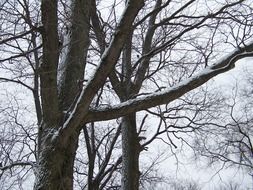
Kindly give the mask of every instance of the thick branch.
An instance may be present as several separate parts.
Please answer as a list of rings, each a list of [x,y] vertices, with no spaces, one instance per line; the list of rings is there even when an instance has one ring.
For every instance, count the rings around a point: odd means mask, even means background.
[[[91,1],[91,19],[94,32],[96,36],[97,42],[99,46],[100,50],[100,53],[103,54],[103,51],[104,53],[106,47],[106,43],[105,38],[106,38],[105,33],[103,30],[102,25],[100,22],[99,18],[97,14],[96,3],[95,1]],[[120,83],[120,82],[117,76],[115,71],[114,70],[110,72],[109,78],[111,83],[113,87],[113,88],[117,94],[121,94]]]
[[[106,46],[105,35],[104,31],[103,30],[97,14],[96,3],[96,1],[91,1],[91,20],[94,32],[96,36],[98,45],[99,45],[101,55],[104,51]]]
[[[58,108],[57,85],[57,71],[59,55],[59,47],[58,32],[57,27],[58,27],[57,4],[57,0],[42,0],[41,7],[42,13],[42,19],[43,29],[42,33],[43,45],[43,61],[41,65],[40,77],[41,81],[41,95],[43,115],[43,120],[47,123],[51,125],[56,125],[58,118],[57,116],[58,112]]]
[[[107,48],[102,56],[100,64],[97,69],[93,76],[87,84],[86,88],[82,90],[82,91],[76,105],[73,110],[71,115],[62,127],[66,129],[68,125],[71,131],[72,130],[77,127],[79,127],[84,118],[88,112],[88,109],[90,104],[97,92],[102,86],[117,62],[125,42],[126,38],[127,38],[132,27],[132,24],[136,16],[143,5],[143,0],[137,1],[129,0],[126,8],[118,27],[116,30],[114,37],[111,42],[108,48]],[[65,130],[66,134],[66,137],[68,137],[69,131]]]
[[[151,57],[146,56],[141,62],[138,68],[134,81],[133,93],[135,94],[139,92],[140,89],[146,74],[148,67],[149,69],[150,59]],[[142,54],[144,55],[148,53],[151,49],[152,45],[152,42],[155,31],[156,28],[154,27],[155,23],[156,17],[159,12],[158,11],[151,15],[148,26],[149,26],[145,39],[143,46]],[[154,10],[157,10],[161,5],[162,1],[160,0],[158,0],[156,3]]]
[[[234,67],[235,62],[242,58],[249,57],[253,57],[253,43],[245,48],[241,48],[235,51],[225,58],[220,61],[216,64],[212,66],[206,68],[201,72],[199,74],[179,83],[175,86],[161,92],[158,92],[138,98],[127,101],[119,104],[115,106],[97,110],[90,110],[89,114],[84,120],[84,122],[96,121],[107,120],[118,118],[127,115],[127,114],[147,109],[158,105],[165,104],[169,103],[179,98],[188,92],[200,86],[205,83],[212,78],[220,74],[230,70]]]
[[[89,40],[90,22],[89,24],[90,16],[89,12],[90,8],[90,0],[77,0],[73,2],[73,7],[71,19],[71,25],[69,35],[68,33],[70,39],[69,44],[66,44],[68,49],[67,53],[66,58],[62,64],[62,67],[63,73],[60,86],[61,86],[60,98],[61,108],[66,111],[72,105],[75,98],[80,92],[80,88],[77,81],[80,81],[84,79],[85,68],[86,64],[86,58],[88,50],[89,44]]]

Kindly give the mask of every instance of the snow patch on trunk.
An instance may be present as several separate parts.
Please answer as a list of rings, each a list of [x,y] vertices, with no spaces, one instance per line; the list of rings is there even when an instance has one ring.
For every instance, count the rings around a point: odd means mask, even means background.
[[[58,91],[61,87],[62,80],[63,81],[64,81],[63,79],[65,71],[66,65],[67,64],[66,61],[69,50],[70,36],[70,34],[65,34],[63,38],[61,54],[60,59],[58,66],[57,79],[58,87]]]

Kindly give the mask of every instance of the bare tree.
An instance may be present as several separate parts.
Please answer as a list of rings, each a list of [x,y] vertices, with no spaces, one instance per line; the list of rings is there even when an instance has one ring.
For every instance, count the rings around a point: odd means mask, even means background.
[[[242,79],[236,83],[235,87],[231,90],[232,92],[230,96],[227,93],[227,97],[223,103],[222,110],[219,117],[207,123],[208,127],[202,131],[199,131],[199,133],[195,133],[196,136],[194,149],[198,153],[194,155],[200,155],[206,157],[209,165],[217,164],[221,164],[223,168],[228,167],[232,167],[236,168],[241,169],[247,174],[252,175],[253,163],[252,157],[253,153],[252,140],[253,133],[252,128],[252,98],[252,74],[246,71],[247,75],[247,79],[245,82],[245,77],[239,77]],[[207,130],[211,130],[212,132],[207,132]]]
[[[33,188],[38,190],[51,189],[73,189],[73,170],[79,138],[82,130],[85,136],[87,148],[94,145],[89,140],[89,136],[93,133],[86,127],[95,122],[116,119],[121,117],[122,143],[122,179],[121,185],[123,190],[138,189],[140,176],[139,167],[139,156],[143,146],[137,128],[138,124],[136,113],[159,105],[168,104],[180,98],[185,94],[199,87],[215,76],[233,68],[238,60],[246,57],[253,56],[253,43],[248,39],[252,38],[252,11],[251,2],[246,0],[239,0],[219,2],[213,1],[208,2],[192,0],[179,2],[175,1],[142,1],[115,1],[108,5],[100,1],[78,0],[68,1],[42,0],[38,9],[38,1],[14,0],[1,3],[2,14],[0,35],[1,67],[3,74],[1,81],[22,85],[32,93],[37,117],[38,126],[37,143],[35,155],[36,163],[33,168],[37,179]],[[91,157],[94,152],[90,152],[88,161],[93,162]]]

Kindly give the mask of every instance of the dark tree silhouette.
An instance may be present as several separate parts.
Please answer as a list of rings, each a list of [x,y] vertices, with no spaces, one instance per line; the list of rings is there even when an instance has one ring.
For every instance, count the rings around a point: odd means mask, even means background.
[[[137,128],[137,112],[161,105],[170,103],[204,84],[209,80],[216,76],[232,69],[237,61],[243,58],[253,56],[252,29],[252,2],[248,0],[237,0],[220,2],[214,1],[188,0],[190,1],[135,0],[107,2],[86,0],[59,1],[55,0],[43,0],[39,2],[35,0],[7,0],[1,2],[0,55],[1,81],[20,85],[32,93],[38,125],[36,134],[33,125],[30,129],[17,122],[15,123],[23,132],[36,147],[33,152],[34,159],[26,155],[26,161],[19,159],[15,162],[11,161],[2,167],[2,171],[18,165],[28,165],[33,168],[35,175],[35,182],[34,189],[41,190],[73,189],[73,171],[80,132],[84,133],[90,164],[92,161],[94,143],[89,140],[91,133],[87,127],[95,122],[116,119],[120,119],[122,142],[122,153],[121,188],[125,190],[138,189],[140,177],[139,166],[139,155],[143,149]],[[89,189],[100,189],[99,185],[94,181],[90,181]],[[15,113],[15,109],[7,113]],[[32,145],[28,141],[26,147]],[[89,179],[93,177],[90,172]]]

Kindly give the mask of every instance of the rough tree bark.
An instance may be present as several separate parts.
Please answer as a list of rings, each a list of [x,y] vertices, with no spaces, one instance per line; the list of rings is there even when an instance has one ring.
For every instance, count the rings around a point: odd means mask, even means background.
[[[89,20],[90,0],[76,0],[72,2],[72,12],[70,34],[70,43],[66,45],[68,49],[65,61],[61,67],[64,71],[60,83],[57,85],[57,73],[59,58],[59,50],[57,6],[57,0],[43,0],[41,4],[43,26],[41,30],[43,42],[43,60],[40,71],[41,93],[43,119],[40,124],[40,135],[39,150],[37,163],[36,174],[35,190],[69,190],[73,189],[73,169],[76,151],[78,144],[78,138],[81,130],[85,123],[87,123],[85,118],[88,112],[89,106],[94,97],[105,81],[110,72],[117,62],[124,44],[129,32],[126,28],[130,28],[138,12],[143,5],[143,1],[133,2],[135,1],[129,1],[116,33],[108,49],[104,54],[100,65],[94,75],[93,79],[87,85],[85,89],[79,89],[76,80],[82,80],[84,77],[85,59],[89,44]],[[60,85],[60,92],[58,92],[58,85]]]
[[[76,151],[78,145],[78,141],[79,131],[72,135],[67,144],[60,142],[62,139],[58,138],[52,141],[52,136],[47,134],[41,138],[43,139],[41,146],[41,151],[39,155],[38,161],[37,163],[38,167],[36,175],[36,180],[34,190],[69,190],[73,189],[73,170]]]
[[[139,166],[140,144],[137,132],[136,112],[163,104],[167,104],[179,98],[185,94],[205,83],[212,78],[233,68],[236,61],[245,57],[253,57],[253,42],[248,43],[251,36],[252,26],[248,25],[247,14],[243,14],[239,19],[233,19],[238,16],[231,11],[242,5],[245,0],[240,0],[225,3],[207,13],[189,13],[183,10],[196,1],[191,0],[179,5],[169,1],[162,3],[162,0],[154,1],[155,6],[151,9],[152,4],[147,6],[142,15],[137,16],[144,4],[144,0],[128,0],[119,23],[115,23],[115,28],[111,27],[112,35],[110,43],[106,44],[110,34],[103,30],[104,25],[99,22],[99,18],[96,12],[96,1],[86,0],[71,0],[71,19],[66,21],[69,25],[68,32],[69,41],[62,47],[67,49],[65,61],[59,58],[60,54],[58,31],[58,17],[59,13],[58,0],[41,0],[41,16],[42,26],[38,27],[37,23],[32,26],[30,31],[9,35],[9,30],[4,32],[9,38],[0,40],[0,46],[15,47],[11,42],[20,39],[17,49],[22,49],[22,53],[9,57],[9,50],[0,62],[10,61],[14,60],[19,63],[21,59],[14,58],[28,58],[31,52],[36,51],[43,57],[35,78],[35,89],[40,91],[33,92],[36,99],[36,107],[39,124],[38,143],[35,170],[36,177],[35,190],[73,190],[73,169],[78,140],[80,132],[86,123],[114,119],[122,117],[121,125],[122,129],[123,164],[122,185],[123,190],[139,189]],[[212,29],[222,27],[225,19],[240,25],[244,30],[245,38],[235,39],[234,44],[237,48],[226,57],[218,61],[214,59],[211,66],[199,67],[200,62],[192,60],[197,69],[202,68],[202,71],[171,87],[166,88],[159,92],[153,92],[147,95],[138,96],[144,81],[149,71],[151,58],[157,59],[157,54],[174,47],[181,40],[188,42],[186,37],[195,42],[191,37],[192,33],[204,27]],[[86,58],[89,45],[90,21],[100,49],[101,57],[99,63],[92,64],[96,69],[84,87],[77,84],[85,78],[84,74],[86,63]],[[116,93],[121,102],[116,105],[93,107],[91,103],[98,92],[102,88],[107,78],[109,78],[112,86],[111,90],[112,94]],[[27,36],[33,32],[42,39],[43,49],[41,53],[36,44],[34,50],[23,50],[20,45]],[[137,35],[143,28],[144,33],[140,34],[143,47],[138,47],[136,51],[132,49],[131,37],[132,33]],[[94,184],[90,183],[89,189],[101,188],[98,183]],[[154,35],[158,35],[165,30],[163,38],[153,39]],[[122,73],[115,67],[117,63],[122,64]],[[170,5],[178,5],[178,10],[171,10]],[[132,57],[141,56],[133,59],[137,62],[131,63]],[[174,51],[185,52],[175,47]],[[180,65],[176,58],[175,65]],[[216,51],[205,49],[211,53]],[[166,31],[170,26],[173,30]],[[228,40],[231,34],[226,34]],[[38,55],[36,63],[40,62]],[[100,178],[95,182],[102,182]],[[13,82],[20,83],[19,79]],[[98,51],[91,49],[92,53]],[[20,19],[18,15],[15,21]],[[10,25],[16,27],[16,23]],[[131,55],[131,51],[137,54]],[[1,34],[1,38],[6,36]],[[59,82],[59,72],[61,77]],[[200,50],[196,47],[195,51]],[[104,167],[101,172],[105,171]]]
[[[42,105],[43,115],[43,120],[41,121],[39,135],[41,135],[39,144],[36,177],[36,181],[34,189],[39,190],[56,190],[64,189],[68,190],[73,188],[73,170],[76,150],[78,146],[78,138],[80,133],[80,129],[73,130],[68,139],[64,141],[60,138],[63,136],[57,136],[56,131],[60,128],[66,117],[66,110],[68,110],[78,94],[80,90],[78,86],[77,80],[81,80],[84,76],[85,60],[89,43],[89,0],[75,1],[72,5],[71,29],[69,34],[70,44],[64,44],[68,49],[68,53],[65,60],[63,60],[63,72],[60,84],[57,84],[57,77],[59,57],[59,48],[57,10],[57,1],[50,1],[44,0],[41,5],[42,13],[42,19],[43,27],[42,31],[43,45],[43,60],[40,73]],[[60,94],[58,91],[58,85],[60,85]]]
[[[137,114],[133,113],[131,114],[123,117],[122,120],[122,180],[121,184],[123,190],[133,190],[131,189],[138,190],[139,188],[139,177],[140,179],[139,162],[140,149],[141,147],[138,138],[136,122],[136,115]]]
[[[137,129],[136,113],[132,113],[122,118],[122,156],[123,160],[122,165],[122,189],[125,190],[139,189],[139,181],[141,172],[139,166],[139,158],[141,150],[140,140],[138,136]],[[148,57],[143,59],[136,73],[134,82],[131,81],[131,77],[133,76],[133,68],[131,59],[132,57],[132,37],[133,33],[131,32],[126,43],[123,51],[122,72],[123,73],[121,89],[123,89],[123,97],[120,97],[121,94],[118,94],[120,98],[124,102],[130,99],[139,93],[147,71],[149,64],[150,58]],[[151,50],[153,35],[154,37],[155,26],[154,28],[155,21],[158,11],[152,14],[149,21],[148,26],[148,30],[144,40],[144,44],[142,50],[142,55],[147,54]],[[158,9],[161,5],[162,1],[158,0],[154,7],[154,11]]]
[[[146,76],[147,71],[149,67],[150,61],[151,56],[144,56],[149,54],[152,50],[152,42],[157,25],[155,25],[156,17],[161,7],[162,1],[158,0],[155,5],[152,13],[149,19],[147,32],[143,43],[142,54],[143,58],[139,65],[134,77],[134,81],[131,83],[131,77],[133,77],[131,58],[132,58],[131,51],[132,53],[131,32],[129,35],[124,47],[122,54],[122,73],[121,80],[122,81],[118,82],[114,74],[110,73],[110,80],[113,87],[115,91],[121,100],[122,105],[128,101],[130,102],[129,108],[135,104],[135,100],[131,99],[133,97],[138,94],[142,86],[142,84]],[[139,168],[140,143],[138,138],[135,114],[133,114],[133,110],[128,112],[124,107],[129,105],[124,105],[122,108],[122,114],[119,113],[120,107],[118,110],[115,106],[115,112],[110,112],[114,109],[108,109],[96,111],[91,113],[97,115],[91,119],[92,120],[99,116],[98,112],[103,113],[100,117],[106,118],[104,117],[112,118],[114,114],[120,116],[124,116],[121,121],[122,125],[122,154],[123,158],[122,167],[122,189],[126,190],[137,189],[139,188],[139,177],[140,173]],[[222,69],[219,71],[213,72],[213,74],[208,74],[207,78],[203,77],[198,79],[191,83],[190,81],[186,86],[182,86],[180,91],[177,87],[175,95],[172,90],[169,94],[166,95],[166,101],[169,99],[173,99],[182,93],[184,93],[184,90],[190,90],[191,88],[195,88],[203,82],[216,75],[220,73]],[[147,101],[147,104],[149,104],[153,101],[154,105],[161,101],[163,101],[163,97],[161,96],[151,98],[151,100],[147,95],[147,99],[143,98],[140,102]],[[95,26],[95,31],[97,39],[101,39],[102,33],[97,22],[93,21],[93,26]],[[195,1],[189,1],[177,11],[174,13],[181,11],[190,5]],[[103,40],[98,40],[99,47],[103,47]],[[227,60],[231,60],[232,56]],[[142,107],[140,110],[144,109]],[[222,65],[219,67],[222,68]],[[137,102],[137,104],[141,105]],[[228,62],[224,63],[227,64]],[[128,115],[126,114],[131,113]]]

